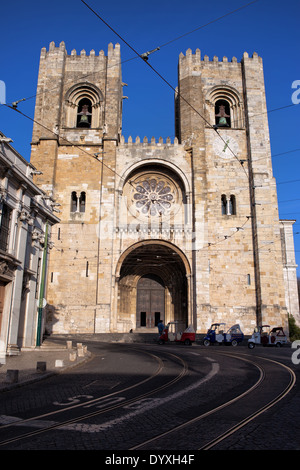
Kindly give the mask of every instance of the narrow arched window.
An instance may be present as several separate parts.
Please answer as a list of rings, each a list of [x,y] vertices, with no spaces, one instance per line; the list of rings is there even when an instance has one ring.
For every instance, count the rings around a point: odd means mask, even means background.
[[[79,102],[78,106],[77,115],[77,127],[88,128],[92,127],[91,126],[92,109],[92,105],[91,101],[87,98],[82,98]]]
[[[83,213],[85,212],[86,204],[86,193],[82,191],[78,197],[76,190],[71,193],[71,212],[74,213],[78,212]]]
[[[221,127],[231,127],[231,123],[230,108],[229,103],[225,100],[217,100],[215,104],[215,122],[216,126]]]
[[[226,215],[228,216],[232,215],[236,215],[236,199],[234,195],[232,195],[229,197],[227,197],[224,193],[221,197],[221,211],[222,215]]]
[[[71,212],[76,212],[77,210],[77,194],[74,190],[71,195]]]
[[[85,192],[81,192],[79,200],[79,208],[80,212],[85,212],[86,198],[86,194]]]
[[[226,215],[227,213],[227,200],[226,195],[223,194],[221,197],[221,209],[222,215]]]
[[[232,195],[230,196],[229,205],[229,214],[232,215],[236,215],[236,199],[234,195]]]

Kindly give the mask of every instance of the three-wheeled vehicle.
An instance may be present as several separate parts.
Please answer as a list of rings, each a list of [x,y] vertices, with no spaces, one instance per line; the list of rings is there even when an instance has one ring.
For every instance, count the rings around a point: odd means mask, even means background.
[[[186,345],[190,345],[195,341],[196,337],[195,330],[191,324],[187,329],[185,323],[178,321],[174,321],[168,323],[158,341],[159,344],[163,344],[167,342],[177,342],[182,343]]]
[[[252,336],[248,341],[248,348],[253,349],[256,344],[260,344],[264,346],[273,345],[279,347],[288,342],[288,339],[284,332],[282,327],[276,327],[271,330],[269,325],[264,325],[260,326],[256,326],[252,335]]]
[[[203,342],[204,346],[208,346],[215,343],[222,344],[222,343],[234,346],[237,346],[239,342],[240,342],[244,339],[244,335],[242,332],[239,324],[236,324],[229,328],[229,330],[225,333],[224,331],[226,323],[214,323],[208,330]]]

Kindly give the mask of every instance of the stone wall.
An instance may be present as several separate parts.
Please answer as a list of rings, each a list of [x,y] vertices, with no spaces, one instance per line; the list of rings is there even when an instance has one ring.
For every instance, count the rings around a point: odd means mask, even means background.
[[[44,126],[34,125],[31,162],[44,174],[36,176],[36,183],[59,203],[61,223],[53,228],[55,247],[51,254],[48,275],[48,332],[67,333],[126,332],[137,327],[137,281],[148,272],[162,277],[165,287],[165,319],[184,319],[200,332],[205,332],[212,322],[239,323],[246,334],[250,334],[257,323],[269,323],[274,326],[287,326],[287,278],[284,274],[282,246],[275,180],[272,171],[262,60],[256,53],[250,58],[246,52],[241,61],[202,57],[200,51],[180,54],[175,108],[176,136],[174,140],[138,138],[125,140],[121,134],[122,87],[119,46],[108,45],[108,55],[73,51],[68,56],[63,42],[57,48],[52,42],[48,52],[44,48],[41,54],[35,119]],[[76,128],[76,107],[81,96],[89,97],[92,107],[91,128]],[[221,99],[227,101],[230,108],[230,127],[216,127],[215,104]],[[145,192],[142,185],[152,180],[153,189]],[[76,210],[71,198],[77,198]],[[161,198],[163,187],[167,196]]]

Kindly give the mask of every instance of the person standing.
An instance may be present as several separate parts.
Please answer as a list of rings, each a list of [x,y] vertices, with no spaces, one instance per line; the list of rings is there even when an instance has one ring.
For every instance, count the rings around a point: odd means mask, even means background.
[[[159,320],[158,324],[157,324],[159,335],[162,335],[164,330],[164,325],[162,321],[163,320]]]

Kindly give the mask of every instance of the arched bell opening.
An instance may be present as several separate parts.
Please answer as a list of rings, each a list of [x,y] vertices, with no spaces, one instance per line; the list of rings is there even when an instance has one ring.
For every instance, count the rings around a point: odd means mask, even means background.
[[[90,100],[86,98],[84,98],[79,101],[77,113],[77,127],[90,128],[91,126],[92,106],[92,104]]]
[[[231,121],[230,106],[228,101],[221,99],[215,102],[215,123],[217,127],[231,127]]]
[[[206,103],[207,117],[210,122],[214,122],[217,128],[244,128],[245,124],[244,119],[244,109],[242,96],[240,94],[236,89],[226,85],[217,85],[208,90],[205,99]]]
[[[187,261],[182,258],[183,255],[165,244],[149,241],[129,251],[120,264],[118,280],[118,310],[117,321],[127,325],[127,328],[135,330],[143,329],[157,331],[157,324],[160,319],[166,324],[171,321],[180,320],[188,326],[190,319],[190,314],[187,275]]]
[[[69,89],[65,95],[65,103],[64,112],[62,118],[63,125],[69,128],[102,128],[103,126],[104,113],[103,106],[104,99],[101,90],[93,84],[86,82],[78,83]]]

